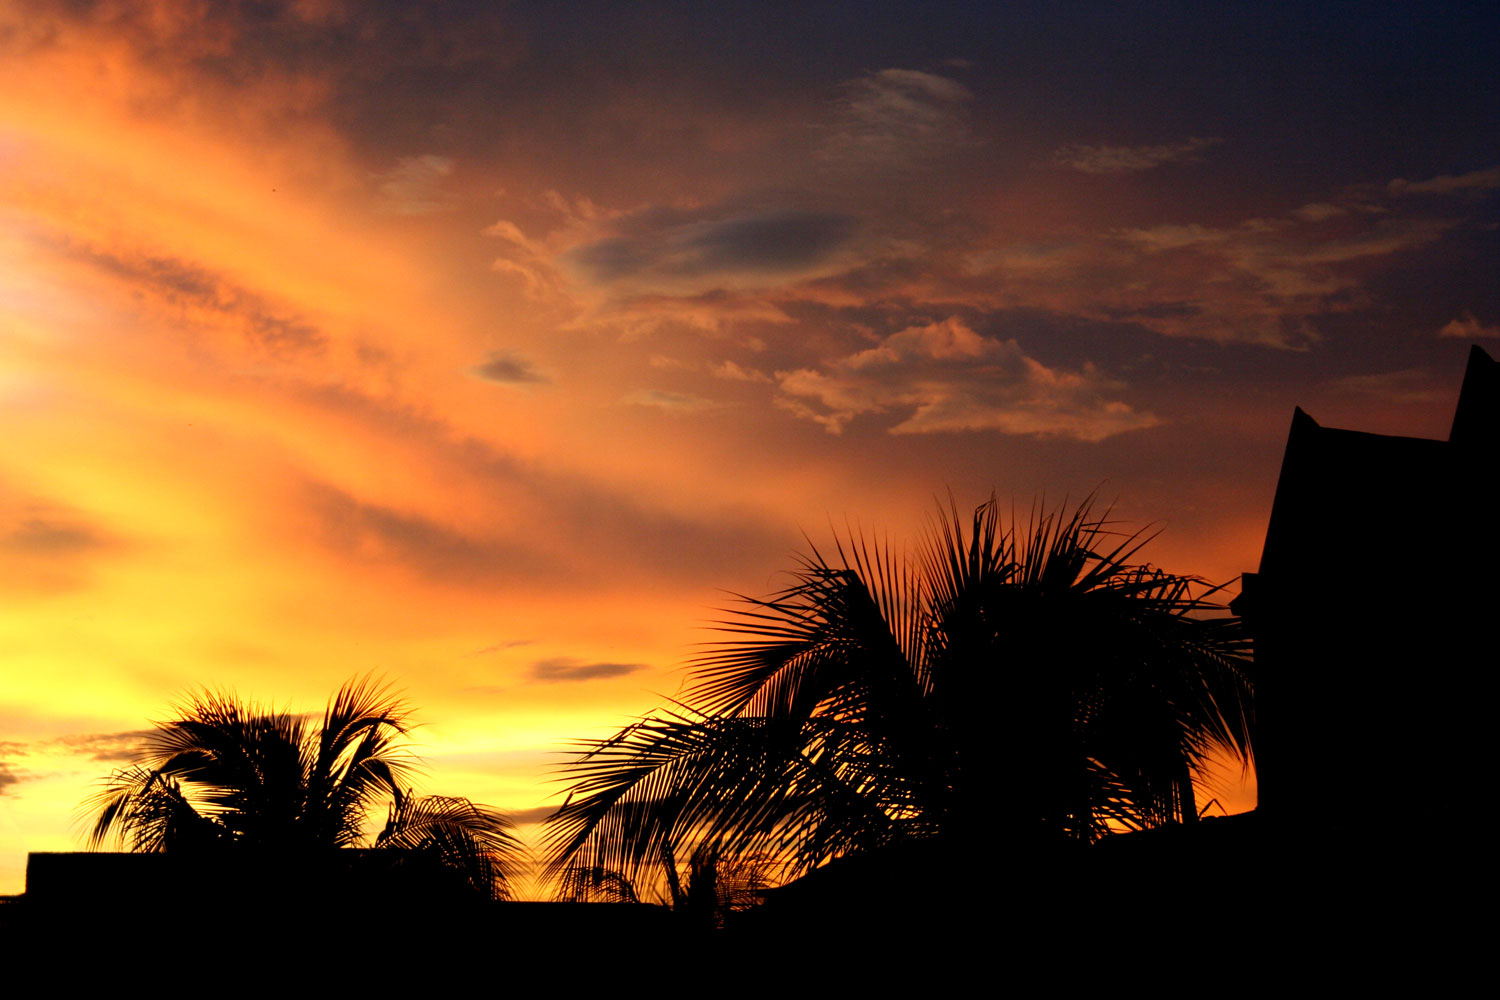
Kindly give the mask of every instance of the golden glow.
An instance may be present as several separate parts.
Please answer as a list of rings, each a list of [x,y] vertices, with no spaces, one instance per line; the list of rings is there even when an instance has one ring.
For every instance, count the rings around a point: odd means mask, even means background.
[[[26,851],[76,847],[75,809],[137,731],[198,685],[311,711],[351,675],[380,673],[408,692],[430,760],[429,791],[465,795],[529,816],[556,795],[549,768],[571,740],[606,735],[673,694],[716,606],[779,588],[797,550],[847,531],[877,533],[914,553],[938,503],[967,508],[989,496],[1119,499],[1120,520],[1165,528],[1144,555],[1169,570],[1225,581],[1257,564],[1293,399],[1267,387],[1296,372],[1316,319],[1363,308],[1375,261],[1428,247],[1500,184],[1491,163],[1455,165],[1434,181],[1354,177],[1262,203],[1170,204],[1162,173],[1113,172],[1109,162],[1203,170],[1241,155],[1231,139],[1165,136],[1137,148],[1111,136],[982,135],[987,122],[1020,128],[1010,96],[960,82],[986,67],[881,68],[776,92],[763,107],[718,108],[644,88],[594,95],[576,127],[541,83],[491,97],[507,115],[454,106],[447,91],[372,111],[349,92],[391,86],[330,59],[257,57],[251,28],[205,4],[121,2],[18,12],[0,3],[0,746],[0,893],[20,891]],[[1402,406],[1302,373],[1336,423],[1391,432],[1447,419],[1450,400],[1410,367]],[[300,3],[266,13],[310,31],[359,19],[358,5]],[[1234,813],[1254,804],[1255,780],[1226,767],[1221,786],[1200,790]],[[1482,334],[1497,318],[1468,300],[1448,306],[1426,336],[1463,315]],[[924,407],[942,433],[888,433]],[[795,229],[807,252],[776,257],[778,227]],[[1449,188],[1470,205],[1426,211]],[[749,232],[750,250],[735,259],[724,247]],[[571,666],[586,680],[545,680]]]

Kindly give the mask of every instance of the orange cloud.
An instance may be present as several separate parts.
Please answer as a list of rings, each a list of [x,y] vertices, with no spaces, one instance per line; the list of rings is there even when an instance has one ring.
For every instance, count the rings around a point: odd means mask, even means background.
[[[1007,434],[1070,437],[1094,443],[1124,432],[1156,426],[1161,420],[1103,395],[1121,387],[1088,366],[1078,373],[1054,370],[1023,354],[1015,340],[1001,341],[979,335],[955,318],[921,327],[911,327],[886,337],[876,346],[832,362],[825,370],[803,369],[777,373],[780,406],[822,424],[831,433],[840,433],[854,417],[892,411],[905,417],[888,428],[891,434],[907,434],[991,430]]]

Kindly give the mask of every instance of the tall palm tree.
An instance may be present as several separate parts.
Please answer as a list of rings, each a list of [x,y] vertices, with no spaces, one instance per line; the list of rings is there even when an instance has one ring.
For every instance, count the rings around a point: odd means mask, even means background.
[[[920,841],[940,842],[956,852],[992,850],[997,841],[1037,846],[1093,842],[1110,831],[1197,820],[1193,781],[1204,776],[1213,756],[1227,754],[1250,764],[1253,711],[1248,639],[1213,599],[1216,589],[1133,562],[1148,537],[1115,534],[1087,501],[1070,514],[1033,511],[1025,531],[1004,522],[994,498],[977,509],[967,531],[956,512],[942,518],[915,561],[859,538],[837,543],[835,561],[813,549],[785,590],[764,599],[746,598],[719,626],[726,637],[697,659],[684,699],[604,740],[586,744],[568,766],[570,797],[548,823],[549,874],[596,868],[634,876],[665,860],[712,848],[725,856],[779,855],[806,871],[833,857]]]
[[[386,688],[366,679],[347,682],[328,703],[319,726],[289,712],[266,711],[222,693],[201,692],[179,707],[179,718],[159,724],[145,738],[133,764],[113,773],[87,804],[93,818],[88,842],[94,848],[114,839],[133,851],[238,858],[292,865],[303,871],[332,861],[334,849],[370,846],[388,861],[456,881],[485,898],[504,898],[525,854],[508,821],[490,809],[461,798],[415,795],[409,783],[420,763],[403,741],[410,728],[405,705]],[[365,829],[373,811],[382,806],[388,814],[384,827],[370,840]]]

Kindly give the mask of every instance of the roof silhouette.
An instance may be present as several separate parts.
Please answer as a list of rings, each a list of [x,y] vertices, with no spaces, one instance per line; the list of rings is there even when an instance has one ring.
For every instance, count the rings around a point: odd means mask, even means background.
[[[1470,353],[1452,430],[1447,441],[1382,435],[1323,427],[1298,407],[1294,414],[1258,573],[1245,574],[1241,596],[1233,605],[1252,631],[1256,645],[1257,766],[1262,820],[1271,826],[1345,830],[1365,843],[1412,843],[1449,827],[1452,811],[1478,781],[1480,726],[1465,719],[1466,690],[1486,702],[1474,685],[1488,685],[1494,654],[1478,660],[1474,651],[1486,649],[1486,611],[1494,607],[1498,589],[1489,563],[1494,505],[1488,476],[1500,449],[1500,366],[1477,345]]]

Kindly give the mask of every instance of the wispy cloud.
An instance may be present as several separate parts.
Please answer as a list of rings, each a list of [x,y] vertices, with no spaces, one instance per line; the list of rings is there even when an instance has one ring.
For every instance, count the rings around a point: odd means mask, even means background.
[[[25,769],[13,767],[14,758],[28,756],[30,748],[27,744],[14,741],[0,741],[0,796],[5,796],[10,787],[32,776]]]
[[[657,389],[643,389],[624,396],[623,403],[657,409],[676,415],[686,415],[720,407],[722,404],[716,401],[686,393],[675,392]]]
[[[642,210],[632,216],[635,235],[585,244],[604,253],[626,290],[580,317],[577,324],[613,326],[624,336],[638,336],[675,326],[717,335],[759,324],[797,332],[799,316],[818,315],[823,328],[847,314],[853,329],[867,322],[869,308],[919,324],[959,309],[980,313],[1031,308],[1098,321],[1128,323],[1167,336],[1303,350],[1321,338],[1317,318],[1368,307],[1376,293],[1367,282],[1393,256],[1435,244],[1462,222],[1451,214],[1426,211],[1417,199],[1396,199],[1382,185],[1350,187],[1277,216],[1251,216],[1237,223],[1169,222],[1108,230],[1068,233],[1034,241],[1005,240],[945,219],[912,217],[899,235],[865,227],[815,264],[736,283],[729,271],[709,271],[671,283],[660,270],[659,238],[643,235],[675,231],[707,211]],[[1432,186],[1486,194],[1488,171]],[[643,275],[656,286],[645,294],[628,286]],[[735,379],[735,370],[721,369],[714,375]],[[1205,139],[1170,148],[1201,148]]]
[[[100,762],[124,762],[134,759],[143,739],[151,733],[143,730],[117,732],[67,735],[28,743],[16,741],[0,741],[0,796],[7,794],[9,787],[40,776],[27,767],[17,765],[17,759],[36,758],[81,757]]]
[[[1430,403],[1443,401],[1451,398],[1451,387],[1435,384],[1432,372],[1425,369],[1411,368],[1388,372],[1346,376],[1331,381],[1330,387],[1339,392],[1376,398],[1389,403]]]
[[[950,78],[917,70],[888,68],[846,82],[835,108],[835,120],[819,152],[826,161],[858,167],[906,168],[975,142],[966,109],[973,96],[968,87]]]
[[[1471,311],[1466,311],[1446,324],[1437,333],[1437,337],[1464,339],[1484,339],[1500,337],[1500,324],[1482,324]]]
[[[519,278],[523,292],[528,299],[540,302],[565,297],[567,282],[558,270],[554,248],[527,235],[516,222],[507,219],[500,219],[485,228],[482,234],[499,239],[501,250],[491,263],[492,270]],[[592,222],[572,217],[575,227],[581,224],[587,234],[593,234]]]
[[[1151,145],[1126,146],[1073,144],[1060,148],[1053,154],[1052,162],[1059,166],[1095,175],[1135,172],[1154,169],[1169,164],[1202,162],[1204,151],[1222,142],[1218,137],[1193,137],[1176,142]]]
[[[521,573],[536,579],[556,576],[559,569],[543,552],[512,539],[471,534],[423,514],[363,500],[330,485],[309,483],[304,489],[308,511],[314,518],[322,545],[348,561],[372,567],[385,567],[427,578],[433,582],[460,585],[500,581]]]
[[[143,740],[152,734],[147,729],[118,732],[71,735],[58,738],[50,742],[75,754],[101,761],[124,761],[133,759]]]
[[[876,346],[836,360],[820,368],[777,372],[780,406],[819,423],[832,433],[840,433],[854,418],[868,414],[896,414],[902,419],[887,428],[891,434],[986,431],[1012,435],[1060,436],[1093,442],[1160,423],[1159,419],[1108,396],[1122,387],[1090,366],[1071,372],[1050,368],[1025,355],[1014,340],[1001,341],[978,334],[956,317],[925,326],[909,328],[885,338]]]
[[[1458,175],[1441,175],[1422,181],[1413,182],[1399,178],[1389,182],[1387,189],[1391,195],[1443,195],[1461,192],[1474,192],[1479,193],[1500,189],[1500,167],[1493,167]]]
[[[1349,214],[1349,208],[1326,202],[1314,202],[1302,206],[1296,209],[1291,213],[1293,217],[1305,222],[1317,223]]]
[[[48,502],[32,497],[7,497],[0,489],[0,561],[5,566],[0,578],[0,590],[32,589],[53,592],[64,592],[85,586],[96,559],[124,548],[122,542],[113,532],[65,505]]]
[[[731,360],[727,360],[719,363],[710,365],[710,372],[714,377],[731,381],[750,382],[763,382],[768,383],[773,381],[772,377],[766,373],[758,370],[744,367]]]
[[[982,261],[983,271],[1006,283],[1002,301],[1105,320],[1133,322],[1163,335],[1301,349],[1320,339],[1314,318],[1364,307],[1372,300],[1365,281],[1392,256],[1436,243],[1456,225],[1452,219],[1409,213],[1377,212],[1351,207],[1366,196],[1351,195],[1350,205],[1334,204],[1310,212],[1299,209],[1282,217],[1253,217],[1234,225],[1214,226],[1195,223],[1168,223],[1093,234],[1036,245],[1009,245],[992,250]]]
[[[443,183],[453,172],[453,162],[449,158],[432,154],[399,158],[393,168],[375,176],[378,194],[387,210],[400,215],[428,215],[448,209],[455,203],[455,195],[443,189]]]
[[[320,352],[328,340],[322,330],[291,303],[281,302],[234,279],[231,275],[192,260],[153,252],[143,247],[92,245],[62,240],[53,249],[90,268],[128,294],[135,305],[182,324],[199,336],[214,335],[249,346],[256,353],[274,356]]]
[[[470,656],[481,656],[534,644],[536,640],[528,639],[519,639],[499,642],[473,651]]]

